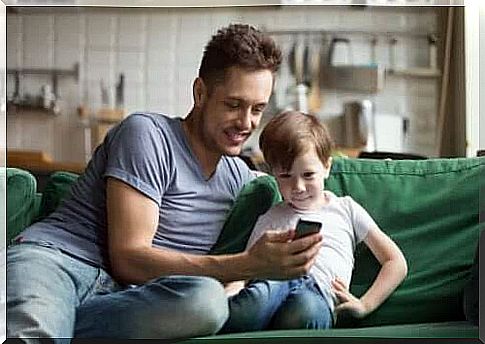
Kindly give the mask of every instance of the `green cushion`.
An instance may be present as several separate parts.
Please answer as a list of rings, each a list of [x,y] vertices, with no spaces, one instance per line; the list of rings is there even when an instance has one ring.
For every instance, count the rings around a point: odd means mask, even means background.
[[[15,168],[7,168],[6,170],[7,184],[6,182],[7,191],[6,195],[7,203],[6,210],[7,208],[7,230],[6,239],[7,244],[25,228],[29,225],[38,217],[40,204],[40,196],[36,191],[37,184],[34,176],[27,171]]]
[[[485,158],[436,159],[422,160],[375,160],[335,158],[330,178],[326,181],[326,188],[340,195],[350,195],[370,213],[382,229],[397,242],[407,259],[409,270],[408,277],[389,299],[376,311],[363,320],[357,321],[341,318],[338,327],[357,326],[368,326],[460,320],[464,319],[462,307],[462,294],[467,275],[472,264],[479,233],[479,183],[483,188],[485,169]],[[257,179],[244,188],[234,206],[214,249],[215,253],[236,252],[243,250],[257,217],[280,199],[274,178],[268,176]],[[356,252],[356,262],[350,291],[359,296],[368,289],[379,269],[378,262],[362,244]]]
[[[51,174],[47,182],[42,196],[41,207],[41,212],[40,217],[42,218],[48,215],[55,210],[62,200],[69,194],[71,186],[78,179],[78,175],[74,173],[62,171],[58,171]]]
[[[248,343],[260,339],[256,342],[293,343],[340,343],[344,344],[353,343],[346,338],[379,338],[378,343],[382,342],[382,339],[393,338],[479,338],[479,326],[474,326],[467,322],[443,322],[439,323],[429,323],[381,326],[347,329],[311,330],[291,330],[263,331],[239,333],[204,337],[191,339],[181,342],[184,343],[198,343],[206,341],[212,341],[235,343]],[[374,343],[371,341],[363,341],[363,343]],[[362,343],[360,340],[355,343]]]
[[[397,242],[408,262],[409,273],[406,279],[390,298],[376,311],[362,320],[347,324],[343,322],[339,325],[366,326],[444,321],[463,320],[463,289],[474,258],[474,253],[480,233],[479,214],[479,191],[485,184],[485,158],[461,158],[457,159],[435,159],[419,161],[396,161],[352,159],[338,159],[335,163],[326,186],[339,195],[350,195],[367,209],[382,229]],[[359,296],[366,291],[378,272],[379,265],[365,245],[357,250],[355,268],[350,291]]]
[[[211,250],[211,254],[232,253],[236,253],[244,250],[252,229],[258,217],[267,211],[271,205],[281,200],[275,179],[271,176],[264,176],[255,179],[243,188],[238,197],[225,223],[222,231],[216,243]]]

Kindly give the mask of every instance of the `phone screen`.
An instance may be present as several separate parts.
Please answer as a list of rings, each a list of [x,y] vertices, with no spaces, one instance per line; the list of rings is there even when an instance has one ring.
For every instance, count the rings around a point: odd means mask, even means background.
[[[319,222],[317,222],[305,220],[300,219],[296,227],[296,234],[295,239],[297,239],[311,234],[318,233],[323,225]]]

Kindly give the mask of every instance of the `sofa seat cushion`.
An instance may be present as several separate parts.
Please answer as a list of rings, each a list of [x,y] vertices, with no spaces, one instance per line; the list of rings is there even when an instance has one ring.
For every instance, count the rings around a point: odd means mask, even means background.
[[[6,168],[6,186],[7,190],[6,197],[7,204],[6,209],[6,218],[7,232],[6,239],[7,244],[25,228],[33,222],[39,215],[40,202],[41,196],[36,192],[37,184],[34,176],[27,171],[15,168]]]
[[[263,342],[272,341],[276,343],[307,343],[309,342],[322,343],[321,339],[328,338],[421,338],[462,338],[479,339],[479,327],[466,322],[459,321],[455,322],[425,323],[417,324],[393,325],[369,327],[346,329],[310,330],[289,330],[267,331],[250,332],[238,333],[205,337],[184,341],[183,343],[210,341],[216,340],[220,342],[253,342],[250,340],[263,340]]]

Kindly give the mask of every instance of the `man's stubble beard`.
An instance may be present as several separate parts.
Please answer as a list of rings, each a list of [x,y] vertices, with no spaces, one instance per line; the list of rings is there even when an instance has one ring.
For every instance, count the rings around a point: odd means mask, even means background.
[[[209,126],[206,125],[208,122],[206,107],[202,108],[199,124],[197,129],[199,133],[198,134],[201,139],[204,146],[207,151],[221,156],[224,155],[235,155],[229,153],[225,151],[224,146],[219,146],[216,139],[212,136],[207,129]],[[218,134],[218,132],[215,133]]]

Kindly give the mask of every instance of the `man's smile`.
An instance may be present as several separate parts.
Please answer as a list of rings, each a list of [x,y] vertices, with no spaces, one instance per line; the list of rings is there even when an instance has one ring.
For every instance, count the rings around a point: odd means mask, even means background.
[[[224,131],[225,136],[227,137],[230,142],[236,145],[242,143],[246,140],[250,133],[246,131],[239,131],[236,129],[228,129]]]

